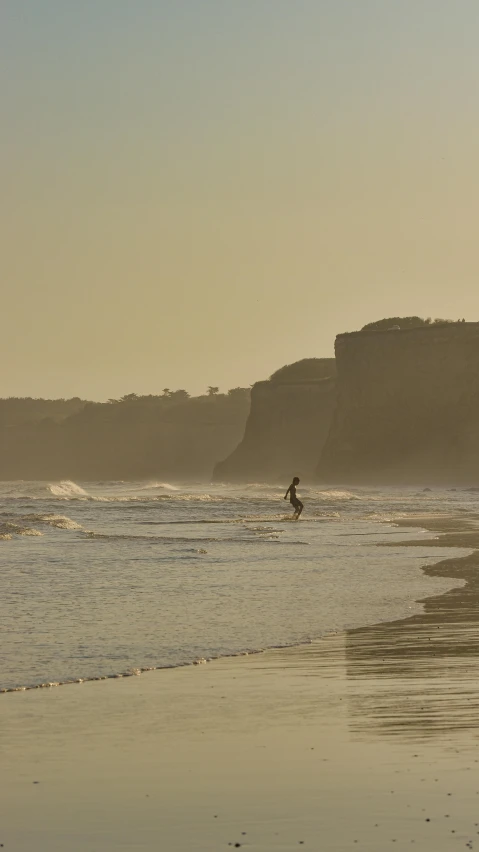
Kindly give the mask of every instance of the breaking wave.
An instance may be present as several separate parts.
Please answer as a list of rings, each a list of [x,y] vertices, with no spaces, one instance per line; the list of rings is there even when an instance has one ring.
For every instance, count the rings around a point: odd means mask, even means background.
[[[152,482],[142,486],[141,490],[146,490],[144,491],[159,489],[171,491],[175,492],[180,490],[179,487],[168,483],[158,482]]]
[[[69,530],[78,530],[83,529],[81,525],[67,516],[53,513],[36,514],[14,515],[3,512],[2,517],[11,519],[0,523],[0,529],[9,528],[5,531],[13,531],[17,534],[39,536],[44,534],[31,528],[30,524],[42,524],[60,529]]]
[[[40,531],[30,527],[17,524],[13,522],[6,521],[0,524],[0,540],[12,540],[13,535],[24,536],[30,536],[34,537],[44,535]]]
[[[89,490],[70,480],[64,480],[57,483],[26,482],[3,484],[1,490],[1,497],[14,501],[33,501],[41,500],[50,502],[61,501],[70,501],[108,503],[140,503],[157,502],[173,500],[183,502],[222,502],[231,498],[227,495],[213,494],[207,492],[183,491],[177,486],[166,483],[122,483],[118,482],[106,483],[93,483]]]
[[[81,485],[71,480],[62,480],[57,482],[28,482],[4,483],[1,487],[1,496],[10,500],[42,500],[50,502],[61,501],[72,501],[102,503],[143,503],[169,501],[181,503],[238,503],[257,505],[264,503],[272,503],[277,504],[284,494],[284,489],[277,485],[269,485],[262,483],[254,483],[243,487],[223,485],[206,486],[199,483],[185,487],[161,481],[141,482],[131,482],[115,481],[88,483]],[[302,492],[304,498],[311,504],[334,504],[338,506],[358,501],[375,499],[374,495],[360,493],[344,489],[316,489],[312,487],[305,487]]]
[[[332,489],[330,490],[319,490],[321,491],[311,490],[308,495],[310,498],[317,499],[327,502],[341,502],[361,499],[361,495],[345,490],[336,490]]]
[[[78,530],[83,529],[81,525],[67,516],[50,513],[42,515],[32,515],[31,518],[39,522],[59,529],[72,530]]]
[[[90,495],[80,486],[68,479],[57,484],[50,484],[48,488],[52,495],[65,499],[78,498],[89,498]]]

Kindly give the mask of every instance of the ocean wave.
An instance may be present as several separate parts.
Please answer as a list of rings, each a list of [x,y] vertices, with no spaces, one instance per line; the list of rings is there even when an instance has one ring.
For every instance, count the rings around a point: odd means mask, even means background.
[[[256,526],[258,527],[247,527],[248,531],[252,532],[263,533],[282,533],[285,531],[279,529],[277,530],[270,527],[260,526]]]
[[[229,524],[246,525],[253,523],[286,523],[293,522],[302,524],[306,522],[317,522],[327,519],[333,519],[340,516],[338,513],[315,513],[315,515],[301,518],[299,521],[291,514],[286,515],[282,514],[268,515],[253,515],[234,517],[212,518],[193,518],[177,520],[169,520],[139,521],[138,523],[145,526],[174,526],[179,525],[183,526],[206,525],[227,525]]]
[[[30,524],[42,524],[60,529],[71,530],[78,530],[82,529],[82,525],[66,516],[53,513],[16,515],[10,513],[2,512],[2,516],[10,519],[3,522],[1,526],[6,526],[17,529],[23,529],[23,532],[16,534],[33,535],[43,535],[43,533],[31,529]],[[23,525],[20,528],[19,524]]]
[[[53,496],[62,498],[63,499],[80,498],[88,498],[90,495],[80,486],[69,480],[65,480],[55,484],[49,484],[48,489]]]
[[[112,495],[96,495],[88,494],[85,498],[80,497],[60,498],[61,499],[68,499],[72,501],[79,500],[81,501],[86,500],[95,503],[128,504],[137,504],[160,503],[169,501],[180,502],[194,502],[221,503],[225,502],[225,498],[218,495],[202,494],[172,493],[174,494],[160,494],[140,495],[134,494]]]
[[[38,537],[43,535],[43,533],[31,527],[20,525],[10,521],[7,521],[0,524],[0,537],[4,540],[10,540],[13,535]]]
[[[176,493],[170,494],[165,494],[144,496],[131,494],[119,495],[89,495],[88,499],[95,502],[106,503],[147,503],[167,501],[184,502],[197,502],[220,503],[225,502],[225,497],[218,495],[205,494]]]
[[[59,492],[55,495],[57,499],[73,501],[88,501],[98,503],[150,503],[167,501],[184,502],[224,502],[225,498],[219,495],[214,495],[207,493],[198,494],[192,493],[183,493],[176,490],[171,493],[154,494],[156,493],[142,494],[128,492],[120,494],[94,494],[84,491],[83,495],[74,490],[70,494]],[[138,489],[142,491],[154,491],[157,487],[166,488],[166,483],[165,486],[155,486],[150,488]]]
[[[242,503],[246,505],[277,504],[282,498],[284,492],[279,486],[256,483],[240,488],[225,486],[215,486],[210,489],[206,486],[204,491],[198,486],[198,490],[161,481],[142,482],[99,482],[81,485],[71,480],[62,480],[58,482],[28,482],[6,483],[0,485],[0,496],[9,500],[42,500],[50,502],[88,502],[121,504],[125,503],[136,504],[151,503],[167,501],[177,503],[204,503],[221,504]],[[305,488],[303,493],[305,500],[312,504],[325,503],[344,503],[365,499],[360,495],[347,490],[329,489],[318,490]]]
[[[250,491],[255,491],[271,493],[283,495],[285,489],[282,484],[254,483],[250,483],[246,485],[241,487],[241,490]]]
[[[345,490],[327,489],[329,490],[313,490],[309,491],[307,496],[311,499],[311,498],[329,502],[342,502],[362,499],[361,495]]]
[[[0,483],[0,499],[11,501],[32,501],[43,500],[47,501],[62,500],[86,500],[90,499],[89,494],[82,487],[71,481],[66,480],[57,483],[20,481],[16,482]]]
[[[337,520],[341,519],[341,514],[337,511],[333,511],[329,512],[315,512],[312,519],[323,520]],[[304,517],[303,521],[310,518]]]
[[[180,490],[178,486],[163,482],[153,482],[142,485],[139,490],[148,490],[161,489],[175,492],[176,491]]]
[[[120,534],[100,533],[84,529],[83,534],[87,539],[98,541],[122,541],[141,542],[155,544],[167,544],[172,545],[212,543],[239,543],[248,545],[262,543],[275,543],[298,546],[309,546],[309,542],[297,540],[284,542],[279,540],[279,536],[273,534],[267,539],[263,537],[245,538],[237,536],[229,537],[217,537],[207,536],[203,537],[181,536],[155,536],[128,534]]]
[[[137,502],[152,502],[166,500],[213,502],[222,502],[226,496],[217,494],[188,492],[182,492],[179,487],[166,482],[134,483],[92,483],[92,488],[88,490],[71,480],[63,480],[56,483],[21,483],[21,489],[18,484],[12,484],[4,496],[15,499],[45,499],[65,501],[84,501],[112,503]],[[103,493],[97,493],[103,485]],[[154,493],[159,491],[164,493]]]
[[[360,519],[363,520],[371,520],[385,523],[406,520],[425,520],[449,519],[457,517],[456,512],[443,512],[439,511],[435,512],[431,511],[426,512],[422,511],[403,511],[395,510],[389,511],[385,510],[383,511],[376,511],[364,514]]]

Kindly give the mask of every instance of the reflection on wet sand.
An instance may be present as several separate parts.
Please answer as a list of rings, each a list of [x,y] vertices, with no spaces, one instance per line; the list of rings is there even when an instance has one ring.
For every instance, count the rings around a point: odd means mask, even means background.
[[[345,654],[348,683],[348,704],[351,728],[355,733],[371,735],[373,728],[376,734],[412,739],[432,738],[458,730],[479,731],[479,553],[475,550],[471,555],[457,559],[450,559],[423,569],[428,575],[462,579],[466,584],[447,593],[423,600],[424,612],[404,620],[348,631],[346,635]],[[479,533],[449,522],[447,532],[438,539],[437,544],[445,546],[478,547]],[[434,529],[440,533],[445,526],[438,521]]]

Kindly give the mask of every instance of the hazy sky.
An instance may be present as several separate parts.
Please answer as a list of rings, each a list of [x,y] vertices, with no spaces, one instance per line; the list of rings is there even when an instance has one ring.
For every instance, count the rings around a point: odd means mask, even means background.
[[[197,393],[210,383],[225,388],[249,384],[302,357],[332,355],[334,335],[383,316],[407,314],[479,320],[479,0],[2,0],[0,13],[2,310],[0,395],[107,397],[182,387]]]

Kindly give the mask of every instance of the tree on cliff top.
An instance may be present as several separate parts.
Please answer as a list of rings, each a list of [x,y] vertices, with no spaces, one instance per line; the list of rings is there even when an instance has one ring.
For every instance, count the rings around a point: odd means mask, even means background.
[[[417,316],[411,316],[409,317],[390,317],[366,324],[361,330],[372,330],[387,329],[397,325],[402,329],[407,329],[425,326],[431,324],[431,318],[424,319]]]
[[[390,317],[366,324],[361,330],[374,330],[389,329],[397,325],[401,329],[409,329],[426,326],[433,324],[448,324],[456,322],[454,320],[438,318],[433,320],[429,317],[425,319],[415,316],[407,317]],[[461,319],[456,321],[461,322]]]
[[[332,377],[336,376],[336,366],[334,358],[306,358],[283,367],[276,371],[270,376],[270,380],[275,383],[302,382],[312,381]]]

